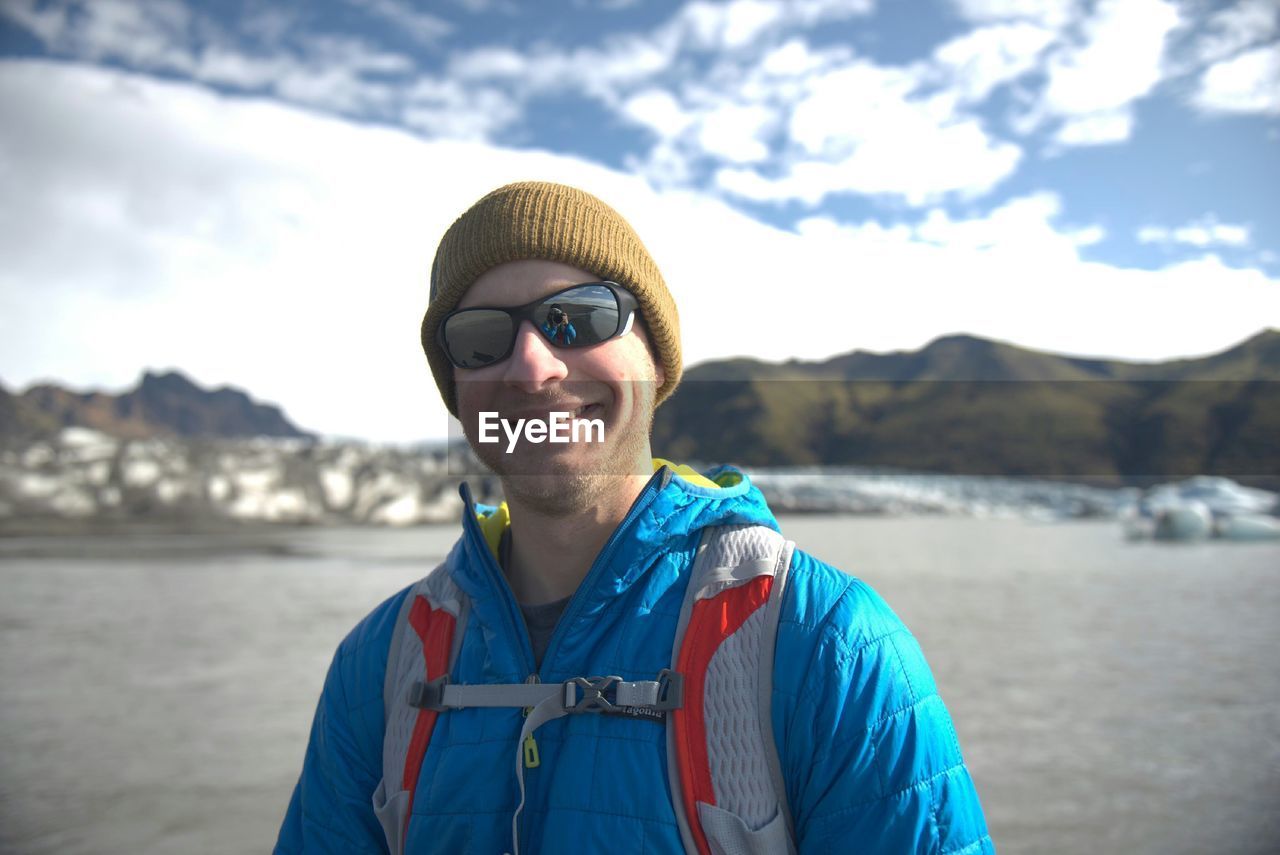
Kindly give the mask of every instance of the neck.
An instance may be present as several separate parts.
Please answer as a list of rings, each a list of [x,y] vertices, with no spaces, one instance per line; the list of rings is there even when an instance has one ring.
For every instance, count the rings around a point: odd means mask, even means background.
[[[572,595],[586,576],[600,551],[624,518],[650,478],[638,474],[610,479],[610,489],[597,497],[591,505],[572,515],[550,514],[508,492],[508,506],[511,516],[511,539],[510,566],[506,568],[506,574],[518,603],[534,605],[556,601]]]

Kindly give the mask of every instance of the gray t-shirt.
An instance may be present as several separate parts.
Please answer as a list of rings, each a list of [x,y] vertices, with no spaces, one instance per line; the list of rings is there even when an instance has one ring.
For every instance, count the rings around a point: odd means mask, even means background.
[[[569,601],[570,596],[553,602],[536,605],[519,604],[529,635],[535,659],[535,667],[540,668],[543,657],[558,621]],[[502,535],[499,548],[499,563],[505,574],[510,564],[510,531],[508,528]]]

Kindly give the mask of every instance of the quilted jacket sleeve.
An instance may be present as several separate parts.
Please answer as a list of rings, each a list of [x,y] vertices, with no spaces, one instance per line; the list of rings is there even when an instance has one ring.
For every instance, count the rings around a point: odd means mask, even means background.
[[[383,698],[382,689],[391,630],[404,591],[375,608],[340,644],[330,666],[316,711],[300,777],[292,795],[274,852],[280,855],[287,853],[387,853],[385,837],[372,809],[372,795],[382,777]]]
[[[779,630],[774,716],[800,853],[852,851],[898,855],[916,853],[976,855],[995,852],[972,779],[964,766],[955,730],[918,643],[881,598],[863,583],[797,551],[793,565],[787,605]]]

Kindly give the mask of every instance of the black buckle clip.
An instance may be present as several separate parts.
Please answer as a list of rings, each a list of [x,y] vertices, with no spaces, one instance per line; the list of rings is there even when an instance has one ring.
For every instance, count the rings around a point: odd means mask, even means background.
[[[564,682],[564,707],[566,712],[575,713],[587,712],[599,713],[614,709],[616,698],[616,684],[622,681],[620,676],[607,676],[603,677],[578,677]],[[605,693],[615,689],[614,699],[607,698]],[[578,688],[582,691],[579,696]]]
[[[658,699],[653,709],[666,712],[682,708],[684,697],[684,678],[682,674],[670,669],[663,669],[659,672],[658,679],[659,686],[658,693]]]
[[[450,681],[447,674],[427,682],[415,682],[410,689],[408,701],[410,705],[417,708],[438,711],[444,711],[443,701],[444,687]]]

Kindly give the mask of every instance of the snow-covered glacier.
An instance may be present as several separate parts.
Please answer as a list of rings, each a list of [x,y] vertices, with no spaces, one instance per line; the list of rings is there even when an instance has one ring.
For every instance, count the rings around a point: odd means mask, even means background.
[[[457,488],[463,474],[481,471],[465,444],[404,449],[353,442],[267,439],[235,440],[162,439],[122,440],[82,428],[66,428],[52,437],[0,449],[0,522],[20,529],[24,521],[56,520],[83,521],[255,522],[301,524],[361,524],[401,526],[456,521],[462,507]],[[1039,520],[1115,518],[1130,537],[1265,539],[1280,537],[1280,496],[1220,478],[1203,476],[1147,488],[1095,486],[1038,479],[944,475],[858,468],[813,467],[747,470],[776,513],[921,514],[1022,517]],[[468,475],[479,501],[499,499],[496,477]]]

